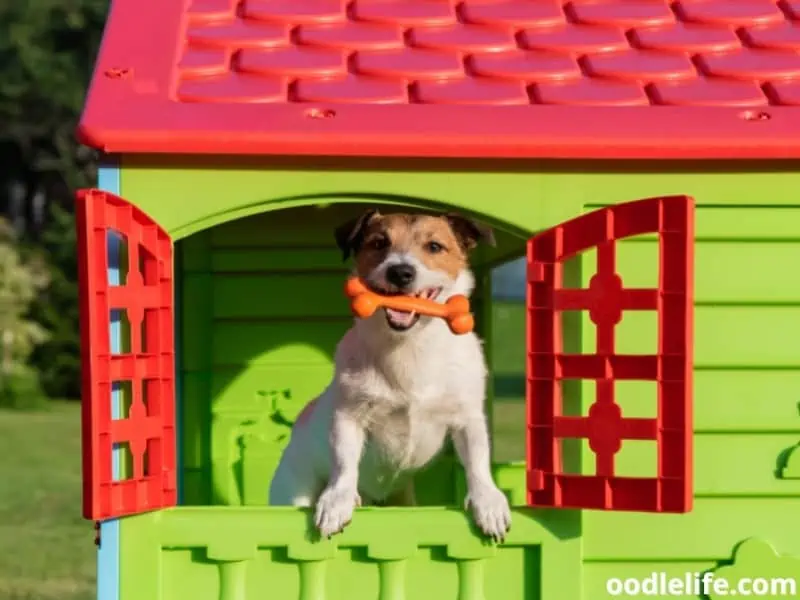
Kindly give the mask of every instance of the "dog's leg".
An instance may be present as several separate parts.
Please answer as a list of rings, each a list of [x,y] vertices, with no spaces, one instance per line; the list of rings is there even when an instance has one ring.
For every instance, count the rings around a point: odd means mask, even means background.
[[[295,466],[303,467],[300,472],[294,471],[287,462],[287,458],[285,454],[275,471],[269,490],[269,505],[278,506],[311,507],[322,486],[311,469],[301,463]]]
[[[481,415],[472,418],[462,426],[454,429],[452,433],[455,448],[466,474],[468,492],[465,505],[471,508],[477,525],[485,534],[495,539],[503,539],[510,526],[511,514],[507,498],[495,484],[491,473],[489,437],[485,418]]]
[[[330,439],[332,459],[332,471],[329,483],[317,501],[315,519],[316,525],[322,535],[328,537],[343,530],[346,525],[351,521],[354,508],[361,503],[358,490],[359,465],[365,439],[364,430],[352,416],[343,410],[334,411]]]

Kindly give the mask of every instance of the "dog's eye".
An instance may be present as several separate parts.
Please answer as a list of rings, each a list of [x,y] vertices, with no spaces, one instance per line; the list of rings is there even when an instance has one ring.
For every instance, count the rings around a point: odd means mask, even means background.
[[[438,253],[445,249],[440,243],[433,241],[429,241],[425,246],[426,250],[431,253]]]
[[[389,244],[389,240],[384,236],[380,236],[370,240],[368,244],[369,247],[374,250],[382,250],[386,248]]]

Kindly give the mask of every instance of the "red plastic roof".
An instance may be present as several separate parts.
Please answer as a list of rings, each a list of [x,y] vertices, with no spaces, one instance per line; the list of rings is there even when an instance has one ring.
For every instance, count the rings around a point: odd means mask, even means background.
[[[140,152],[410,156],[655,158],[800,158],[800,0],[169,0],[114,0],[79,132],[83,142],[109,152]]]

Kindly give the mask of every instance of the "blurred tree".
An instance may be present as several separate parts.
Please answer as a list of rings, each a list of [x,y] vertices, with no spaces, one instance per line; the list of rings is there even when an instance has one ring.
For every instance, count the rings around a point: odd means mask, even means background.
[[[40,245],[48,262],[50,282],[33,303],[30,315],[50,332],[49,338],[33,350],[32,363],[39,369],[42,388],[50,396],[77,400],[80,396],[80,345],[78,323],[79,313],[77,279],[76,242],[73,214],[63,209],[57,204],[53,204],[50,218],[41,238]]]
[[[38,397],[38,377],[36,372],[28,368],[28,359],[35,346],[48,339],[48,331],[38,323],[28,318],[29,309],[37,294],[48,282],[48,270],[44,263],[34,258],[26,261],[21,257],[13,227],[4,219],[0,219],[0,405],[18,406],[35,401]]]
[[[52,332],[52,336],[32,353],[33,364],[40,369],[44,388],[52,396],[77,398],[79,390],[77,296],[72,202],[74,190],[95,183],[95,153],[75,142],[75,129],[101,37],[109,0],[36,0],[32,2],[0,2],[0,212],[7,214],[20,236],[26,256],[38,255],[42,250],[50,270],[50,284],[33,302],[30,317]]]

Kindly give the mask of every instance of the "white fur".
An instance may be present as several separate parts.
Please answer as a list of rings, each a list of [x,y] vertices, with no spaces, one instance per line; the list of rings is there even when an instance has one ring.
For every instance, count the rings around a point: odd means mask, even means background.
[[[443,319],[424,317],[409,331],[397,332],[388,327],[383,309],[368,319],[358,319],[342,338],[335,353],[335,372],[331,382],[298,419],[270,486],[269,499],[270,505],[316,506],[316,523],[321,535],[329,536],[342,530],[352,518],[353,509],[362,503],[381,502],[388,498],[408,504],[415,502],[411,478],[415,471],[429,463],[441,449],[449,433],[465,470],[468,487],[466,505],[470,507],[477,525],[487,535],[503,539],[511,521],[508,501],[493,481],[490,469],[490,444],[484,410],[486,367],[480,341],[474,334],[452,335]],[[437,301],[443,302],[454,294],[470,295],[474,286],[473,274],[465,268],[454,282],[444,273],[427,269],[411,255],[391,254],[369,277],[374,284],[383,286],[386,266],[402,261],[414,263],[418,272],[414,290],[443,285],[443,290]]]

